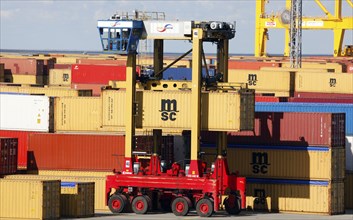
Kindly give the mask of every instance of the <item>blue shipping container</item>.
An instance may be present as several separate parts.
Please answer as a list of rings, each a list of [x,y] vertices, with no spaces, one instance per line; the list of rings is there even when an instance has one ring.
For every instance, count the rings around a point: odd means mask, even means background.
[[[278,103],[256,102],[255,107],[255,112],[317,112],[340,113],[346,113],[346,136],[350,136],[353,135],[353,104],[347,104],[325,103],[294,103],[286,102]]]
[[[163,72],[163,80],[192,80],[192,69],[190,68],[169,68]],[[202,70],[202,77],[205,78],[206,78],[207,74],[206,75],[206,70],[204,67]],[[209,73],[210,76],[214,76],[214,69],[208,69]]]

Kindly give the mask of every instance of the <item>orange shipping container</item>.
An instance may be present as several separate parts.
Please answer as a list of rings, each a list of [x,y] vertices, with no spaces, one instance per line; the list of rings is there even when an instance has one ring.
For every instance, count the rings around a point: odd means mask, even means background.
[[[51,170],[75,170],[98,171],[111,171],[114,169],[121,170],[123,166],[125,140],[124,136],[111,135],[75,134],[50,134],[39,133],[37,134],[31,134],[29,140],[28,169]]]

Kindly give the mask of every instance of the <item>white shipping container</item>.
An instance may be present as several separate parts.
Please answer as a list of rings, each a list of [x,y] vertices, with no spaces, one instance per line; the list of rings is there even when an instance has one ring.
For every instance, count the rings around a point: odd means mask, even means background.
[[[50,104],[49,97],[45,96],[32,95],[18,94],[10,94],[0,93],[0,130],[11,130],[32,131],[49,132],[49,118]]]
[[[351,136],[346,136],[346,170],[353,171],[353,135],[349,135]]]

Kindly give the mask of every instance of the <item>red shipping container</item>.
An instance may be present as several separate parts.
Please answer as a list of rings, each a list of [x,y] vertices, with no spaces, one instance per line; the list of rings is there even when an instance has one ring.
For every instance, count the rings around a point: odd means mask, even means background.
[[[69,64],[54,64],[54,69],[71,69],[71,66],[73,65]]]
[[[33,58],[23,58],[25,59],[19,58],[0,58],[0,63],[4,63],[5,65],[5,74],[11,74],[32,75],[43,75],[44,64],[44,60],[37,60]]]
[[[18,140],[18,156],[17,165],[19,169],[23,169],[27,167],[27,153],[29,141],[29,135],[36,132],[20,131],[0,130],[0,136],[2,137],[17,138]]]
[[[79,64],[83,64],[100,65],[113,65],[122,66],[126,66],[126,60],[110,60],[94,59],[78,59],[77,62]]]
[[[12,174],[16,173],[17,169],[17,163],[18,141],[16,138],[0,137],[0,175],[5,175]]]
[[[122,170],[124,162],[124,156],[125,136],[111,135],[78,134],[63,134],[38,133],[30,135],[30,138],[28,154],[28,169],[49,170],[74,170],[97,171],[112,171],[113,169]]]
[[[74,64],[71,69],[72,79],[72,83],[93,84],[103,84],[108,85],[110,80],[119,81],[125,81],[126,79],[126,66],[104,65],[94,65],[78,64]]]
[[[282,97],[266,96],[255,96],[255,102],[287,102],[288,99],[286,97]]]
[[[269,62],[246,60],[229,60],[228,64],[228,68],[231,69],[242,69],[255,70],[259,70],[263,67],[280,67],[281,65],[280,63],[276,62]]]
[[[102,84],[86,84],[76,83],[72,83],[71,85],[71,89],[72,88],[76,90],[92,90],[92,96],[100,96],[101,94],[101,88],[106,86],[108,85]]]
[[[294,92],[294,98],[312,98],[329,99],[353,99],[353,94],[343,94],[325,93],[321,93],[303,92]]]
[[[232,132],[228,134],[228,144],[255,144],[270,145],[293,146],[317,146],[340,147],[345,146],[345,113],[310,113],[276,112],[255,112],[255,120],[254,131]],[[202,143],[216,143],[217,137],[215,132],[202,132]]]

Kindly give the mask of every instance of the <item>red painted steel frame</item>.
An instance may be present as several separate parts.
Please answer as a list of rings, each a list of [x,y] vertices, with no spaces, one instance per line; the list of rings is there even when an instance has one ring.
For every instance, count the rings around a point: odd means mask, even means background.
[[[106,200],[108,203],[108,198],[112,189],[121,189],[129,187],[142,188],[153,190],[160,190],[164,191],[177,190],[186,190],[191,191],[193,195],[205,194],[212,194],[214,201],[214,211],[218,211],[221,200],[221,195],[226,195],[226,190],[233,191],[239,191],[241,198],[241,208],[245,209],[246,200],[245,193],[245,189],[246,179],[243,177],[238,177],[235,175],[229,175],[227,161],[224,157],[219,157],[216,161],[215,166],[215,170],[212,174],[207,174],[202,177],[173,176],[166,173],[160,173],[160,172],[148,175],[119,174],[107,176],[106,187]],[[150,159],[154,160],[155,158]]]

